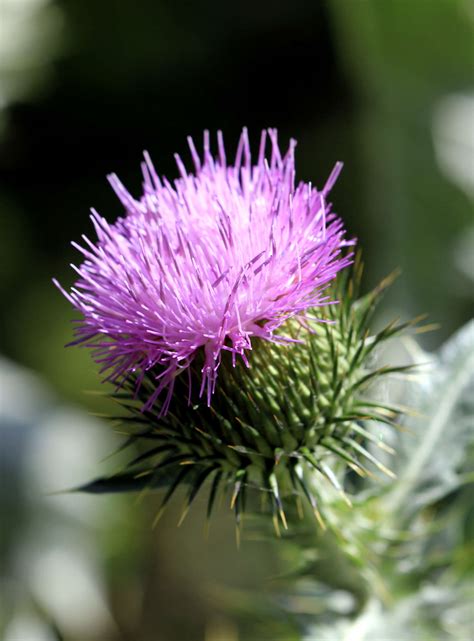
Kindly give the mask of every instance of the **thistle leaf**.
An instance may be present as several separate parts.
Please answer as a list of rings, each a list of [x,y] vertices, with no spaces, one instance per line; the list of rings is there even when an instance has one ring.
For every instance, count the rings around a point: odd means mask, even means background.
[[[138,477],[136,472],[122,473],[107,477],[98,478],[74,489],[74,491],[92,494],[103,494],[129,492],[137,492],[142,490],[147,487],[157,489],[167,487],[173,480],[175,476],[171,471],[161,472],[159,473],[151,473],[148,475],[139,475]]]

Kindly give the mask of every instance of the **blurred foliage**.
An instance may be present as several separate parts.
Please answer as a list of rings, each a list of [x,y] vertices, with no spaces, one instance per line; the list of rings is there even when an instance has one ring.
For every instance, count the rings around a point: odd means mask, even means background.
[[[386,269],[387,263],[402,266],[405,286],[394,303],[414,313],[425,311],[442,325],[441,331],[431,339],[431,344],[451,334],[472,313],[473,289],[462,287],[465,280],[453,261],[457,232],[468,230],[473,223],[472,201],[442,173],[433,149],[433,122],[438,105],[446,95],[472,92],[474,73],[474,17],[471,3],[460,0],[413,1],[399,0],[352,2],[335,0],[330,3],[337,40],[346,71],[353,82],[359,98],[359,118],[358,141],[364,160],[364,190],[367,208],[370,214],[376,270]],[[471,182],[474,150],[472,146],[467,159],[471,164]],[[471,111],[471,120],[465,127],[473,127],[474,115]],[[470,261],[474,261],[474,246],[471,247]],[[465,144],[470,140],[466,130]]]
[[[63,267],[77,256],[66,243],[91,230],[85,213],[92,204],[111,221],[121,212],[103,176],[113,170],[134,190],[138,190],[141,149],[148,148],[161,172],[174,176],[172,153],[185,151],[185,135],[222,128],[228,141],[246,124],[252,134],[271,124],[299,140],[297,159],[300,176],[321,185],[336,160],[345,160],[345,170],[334,194],[336,208],[364,248],[370,286],[398,265],[404,271],[386,305],[408,317],[427,312],[431,320],[443,323],[440,331],[427,336],[423,346],[434,349],[472,315],[473,234],[472,197],[472,136],[468,136],[470,107],[446,110],[446,105],[473,92],[473,9],[470,0],[347,0],[241,3],[109,0],[0,0],[0,292],[2,299],[0,352],[40,373],[63,398],[99,411],[109,411],[100,395],[84,395],[84,389],[97,388],[99,380],[85,350],[63,350],[70,337],[68,307],[50,283],[52,275],[71,282],[74,274]],[[299,583],[302,591],[282,598],[277,615],[267,578],[300,566],[298,546],[285,553],[280,541],[244,540],[240,552],[234,548],[232,519],[222,511],[207,543],[202,535],[203,504],[198,500],[182,528],[175,530],[180,509],[174,505],[155,531],[149,527],[156,510],[156,498],[147,497],[139,507],[128,498],[94,498],[80,518],[64,516],[83,500],[72,496],[46,498],[38,493],[85,481],[113,443],[99,444],[106,430],[99,422],[89,426],[80,412],[69,423],[61,413],[53,435],[48,439],[43,399],[22,421],[7,419],[6,403],[21,414],[34,395],[30,384],[9,371],[3,380],[14,381],[19,393],[0,394],[0,424],[8,426],[9,441],[2,440],[0,504],[9,526],[2,531],[2,609],[0,625],[14,639],[86,641],[85,627],[75,627],[96,593],[87,581],[79,592],[68,591],[77,604],[74,617],[52,586],[57,567],[71,570],[62,574],[62,596],[75,568],[92,568],[99,580],[104,628],[88,629],[89,639],[148,641],[248,641],[300,639],[304,628],[308,639],[378,639],[387,629],[412,630],[416,621],[428,639],[461,639],[472,578],[472,471],[467,444],[467,410],[457,397],[442,425],[431,400],[424,429],[458,436],[435,441],[428,465],[416,466],[429,474],[404,491],[403,506],[416,505],[415,514],[404,514],[408,543],[380,550],[378,537],[390,538],[376,498],[357,508],[371,526],[359,533],[387,573],[393,571],[394,606],[389,610],[381,597],[364,604],[364,589],[355,602],[346,596],[358,569],[346,561],[325,563],[340,588],[329,595],[324,585]],[[31,472],[31,452],[43,452],[43,470],[51,470],[60,458],[79,465],[75,476],[50,477],[46,489]],[[442,352],[436,403],[457,371]],[[31,595],[24,564],[32,555],[47,560],[36,568],[36,595]],[[67,557],[31,551],[32,541],[46,542],[54,552],[75,538]],[[262,594],[269,596],[258,621],[246,613]],[[54,601],[66,622],[54,619],[44,624],[45,611]],[[448,153],[463,158],[464,176],[444,162]],[[312,634],[308,623],[322,610],[329,618]],[[88,428],[91,445],[84,458],[77,453]],[[420,450],[411,438],[398,443],[407,454]],[[60,434],[67,431],[71,438],[60,456]],[[458,130],[453,153],[446,135]],[[360,610],[351,622],[342,616]],[[432,398],[419,391],[419,402]]]

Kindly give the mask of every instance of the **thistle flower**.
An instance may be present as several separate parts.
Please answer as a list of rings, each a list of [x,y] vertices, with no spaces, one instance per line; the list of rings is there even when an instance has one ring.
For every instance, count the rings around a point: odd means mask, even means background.
[[[409,325],[393,323],[371,336],[370,321],[378,300],[389,280],[362,298],[357,298],[362,268],[359,257],[354,262],[341,220],[334,215],[326,198],[341,169],[338,162],[322,190],[295,181],[294,140],[282,157],[275,129],[262,134],[257,161],[253,164],[246,130],[239,141],[235,162],[228,165],[221,133],[218,137],[218,157],[211,156],[208,133],[204,138],[204,156],[202,161],[189,139],[196,174],[188,174],[180,158],[176,157],[180,177],[172,183],[158,177],[147,154],[143,164],[144,194],[136,201],[114,175],[110,179],[127,213],[111,226],[95,212],[91,216],[99,238],[95,245],[84,236],[84,247],[76,246],[85,256],[76,285],[65,295],[82,315],[74,341],[92,348],[108,379],[120,385],[113,395],[129,413],[119,418],[131,434],[125,445],[138,444],[144,447],[121,474],[87,483],[83,491],[103,492],[166,487],[162,510],[178,487],[188,487],[184,516],[202,486],[209,485],[207,515],[211,514],[218,490],[231,488],[231,503],[239,522],[249,488],[270,499],[276,529],[280,520],[286,526],[284,503],[306,497],[322,524],[319,504],[323,483],[329,483],[347,500],[343,482],[347,469],[367,477],[376,469],[391,474],[375,457],[368,442],[386,449],[370,428],[371,420],[392,424],[398,412],[367,393],[371,382],[406,367],[375,368],[372,357],[376,347]],[[265,158],[267,134],[270,139],[270,158]]]
[[[110,225],[94,210],[91,217],[98,237],[96,245],[83,235],[83,246],[72,243],[86,258],[77,271],[79,279],[69,293],[61,290],[83,317],[76,329],[76,341],[94,349],[95,358],[110,381],[120,384],[132,375],[139,387],[146,372],[153,371],[155,382],[144,408],[151,409],[162,391],[168,389],[161,411],[167,413],[177,376],[190,367],[201,349],[204,353],[200,393],[206,392],[208,405],[214,392],[223,350],[231,352],[234,361],[239,355],[247,366],[255,338],[276,342],[289,339],[274,332],[293,316],[308,317],[308,310],[333,303],[325,289],[339,271],[350,263],[350,256],[341,250],[354,241],[346,241],[342,222],[333,214],[326,199],[343,165],[338,162],[322,190],[303,182],[295,184],[294,140],[283,157],[278,144],[276,130],[269,129],[271,156],[266,158],[267,132],[262,133],[257,161],[253,163],[246,129],[240,138],[234,163],[228,165],[222,135],[218,132],[218,156],[211,156],[208,131],[204,137],[204,154],[202,160],[188,139],[196,174],[188,174],[180,157],[175,155],[180,177],[171,184],[166,178],[159,178],[147,153],[142,168],[144,180],[142,197],[138,200],[133,198],[114,174],[108,178],[126,210],[126,215]]]

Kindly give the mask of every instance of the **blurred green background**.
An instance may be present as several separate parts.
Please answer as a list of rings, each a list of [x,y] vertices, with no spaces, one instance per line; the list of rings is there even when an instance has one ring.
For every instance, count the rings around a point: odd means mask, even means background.
[[[258,541],[245,541],[240,551],[235,548],[232,515],[224,508],[209,542],[202,535],[203,520],[198,504],[178,531],[173,509],[154,531],[150,525],[157,502],[152,496],[137,504],[132,497],[99,498],[45,495],[117,467],[120,461],[99,462],[119,442],[101,422],[86,413],[107,411],[104,399],[84,392],[101,388],[98,376],[87,351],[62,347],[70,340],[72,311],[51,283],[53,275],[67,286],[75,279],[68,263],[81,260],[68,241],[92,234],[87,211],[92,205],[110,221],[122,211],[104,176],[114,170],[135,195],[140,189],[139,165],[143,149],[149,150],[160,173],[175,177],[173,152],[187,156],[186,135],[200,141],[203,129],[223,130],[229,150],[234,148],[243,124],[256,144],[261,128],[277,126],[282,140],[296,137],[298,176],[322,186],[335,161],[343,160],[346,167],[332,195],[336,210],[364,249],[367,287],[398,266],[403,274],[386,298],[385,315],[413,316],[423,312],[442,327],[423,338],[425,348],[433,349],[474,314],[474,4],[468,0],[394,0],[272,1],[225,3],[209,0],[194,3],[166,0],[0,0],[0,229],[1,352],[0,426],[2,438],[0,505],[2,509],[0,634],[8,641],[63,639],[70,641],[250,641],[243,619],[226,615],[226,604],[237,587],[260,589],[281,568],[273,549]],[[258,639],[276,639],[264,625]]]

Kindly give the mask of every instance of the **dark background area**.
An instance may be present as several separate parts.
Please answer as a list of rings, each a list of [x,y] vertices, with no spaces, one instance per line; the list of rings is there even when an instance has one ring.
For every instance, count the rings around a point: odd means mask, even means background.
[[[225,3],[209,0],[191,3],[162,0],[70,0],[46,2],[0,1],[0,290],[2,305],[0,352],[11,361],[31,369],[54,390],[57,400],[97,411],[107,407],[99,397],[85,395],[83,390],[101,387],[90,357],[83,350],[62,348],[71,338],[71,309],[50,282],[53,275],[67,286],[75,278],[67,263],[81,260],[68,241],[93,233],[87,212],[92,205],[111,222],[122,210],[104,176],[115,171],[132,193],[139,194],[141,153],[148,149],[160,174],[175,177],[174,151],[188,160],[186,136],[191,133],[198,146],[204,129],[223,131],[229,151],[235,147],[242,126],[247,126],[255,146],[263,127],[278,127],[281,141],[297,138],[297,169],[300,178],[322,186],[336,160],[343,160],[346,168],[331,195],[336,209],[365,252],[367,288],[398,266],[403,273],[386,298],[384,314],[408,317],[424,313],[442,328],[421,338],[427,350],[435,347],[472,316],[473,294],[473,41],[474,8],[463,0],[343,0],[308,2],[302,0]],[[159,532],[146,530],[152,504],[139,511],[128,498],[116,500],[114,519],[127,524],[118,543],[113,526],[91,516],[86,527],[102,532],[99,557],[115,561],[98,563],[106,584],[109,611],[119,627],[88,634],[90,639],[201,639],[206,628],[206,641],[236,641],[240,625],[214,617],[213,602],[201,587],[209,575],[216,579],[226,558],[226,581],[255,584],[274,569],[271,553],[256,547],[240,556],[225,541],[231,526],[223,512],[214,564],[195,521],[177,536],[172,515]],[[84,629],[77,635],[66,626],[63,638],[84,641]],[[106,428],[91,426],[92,441]],[[187,548],[196,537],[198,556]],[[261,558],[260,570],[252,572],[255,557]],[[90,469],[97,471],[99,455],[94,455]],[[130,617],[121,610],[126,602],[130,607]]]

